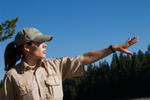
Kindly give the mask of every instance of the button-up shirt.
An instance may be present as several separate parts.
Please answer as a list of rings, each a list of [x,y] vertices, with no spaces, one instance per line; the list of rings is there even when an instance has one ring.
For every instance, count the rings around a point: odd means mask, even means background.
[[[0,100],[63,100],[63,95],[62,84],[63,80],[64,80],[70,77],[80,76],[83,75],[84,71],[84,68],[82,62],[82,55],[78,56],[73,58],[65,57],[53,59],[49,59],[41,61],[40,61],[39,65],[35,69],[31,69],[29,65],[25,62],[22,59],[21,63],[20,63],[13,68],[11,68],[6,74],[3,83],[2,91]]]

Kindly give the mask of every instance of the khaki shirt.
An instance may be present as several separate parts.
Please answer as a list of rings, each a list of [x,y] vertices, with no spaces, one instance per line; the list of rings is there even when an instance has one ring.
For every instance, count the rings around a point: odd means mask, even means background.
[[[23,61],[15,67],[8,71],[5,76],[3,83],[3,86],[0,100],[63,100],[63,94],[62,85],[62,81],[70,77],[80,76],[83,75],[84,71],[84,68],[82,64],[82,56],[78,56],[73,58],[65,57],[54,59],[50,59],[41,61],[39,65],[40,66],[35,69],[30,69],[28,64],[27,63]]]

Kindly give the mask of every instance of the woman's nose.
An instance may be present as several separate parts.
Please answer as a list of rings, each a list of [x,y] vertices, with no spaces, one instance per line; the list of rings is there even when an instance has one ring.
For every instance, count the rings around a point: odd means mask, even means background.
[[[47,47],[47,45],[44,41],[43,46],[43,47]]]

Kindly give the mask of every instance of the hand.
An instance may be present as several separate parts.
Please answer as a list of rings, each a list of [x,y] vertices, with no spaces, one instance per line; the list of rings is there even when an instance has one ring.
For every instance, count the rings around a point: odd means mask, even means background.
[[[119,45],[113,46],[113,48],[115,51],[119,51],[123,53],[130,54],[128,55],[133,55],[133,53],[127,50],[128,48],[139,41],[137,36],[133,37],[135,38],[129,39],[127,40],[126,43]]]

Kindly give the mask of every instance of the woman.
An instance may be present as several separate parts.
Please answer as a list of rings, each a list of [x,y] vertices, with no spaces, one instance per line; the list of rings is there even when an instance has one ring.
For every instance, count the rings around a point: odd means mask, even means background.
[[[6,48],[5,53],[5,69],[7,72],[4,79],[3,84],[2,92],[1,96],[1,100],[62,100],[63,98],[62,85],[63,80],[64,80],[70,77],[80,76],[83,75],[84,71],[84,65],[87,65],[99,60],[117,51],[132,55],[132,52],[131,52],[126,49],[132,45],[138,42],[138,37],[134,37],[133,39],[128,39],[127,42],[121,45],[116,45],[112,46],[112,45],[105,49],[96,51],[89,52],[82,55],[77,56],[73,58],[65,57],[54,59],[43,60],[45,57],[46,44],[44,42],[52,40],[53,37],[44,35],[38,30],[34,28],[25,28],[21,30],[20,30],[16,36],[14,41],[9,44]],[[20,59],[20,63],[16,64]]]

